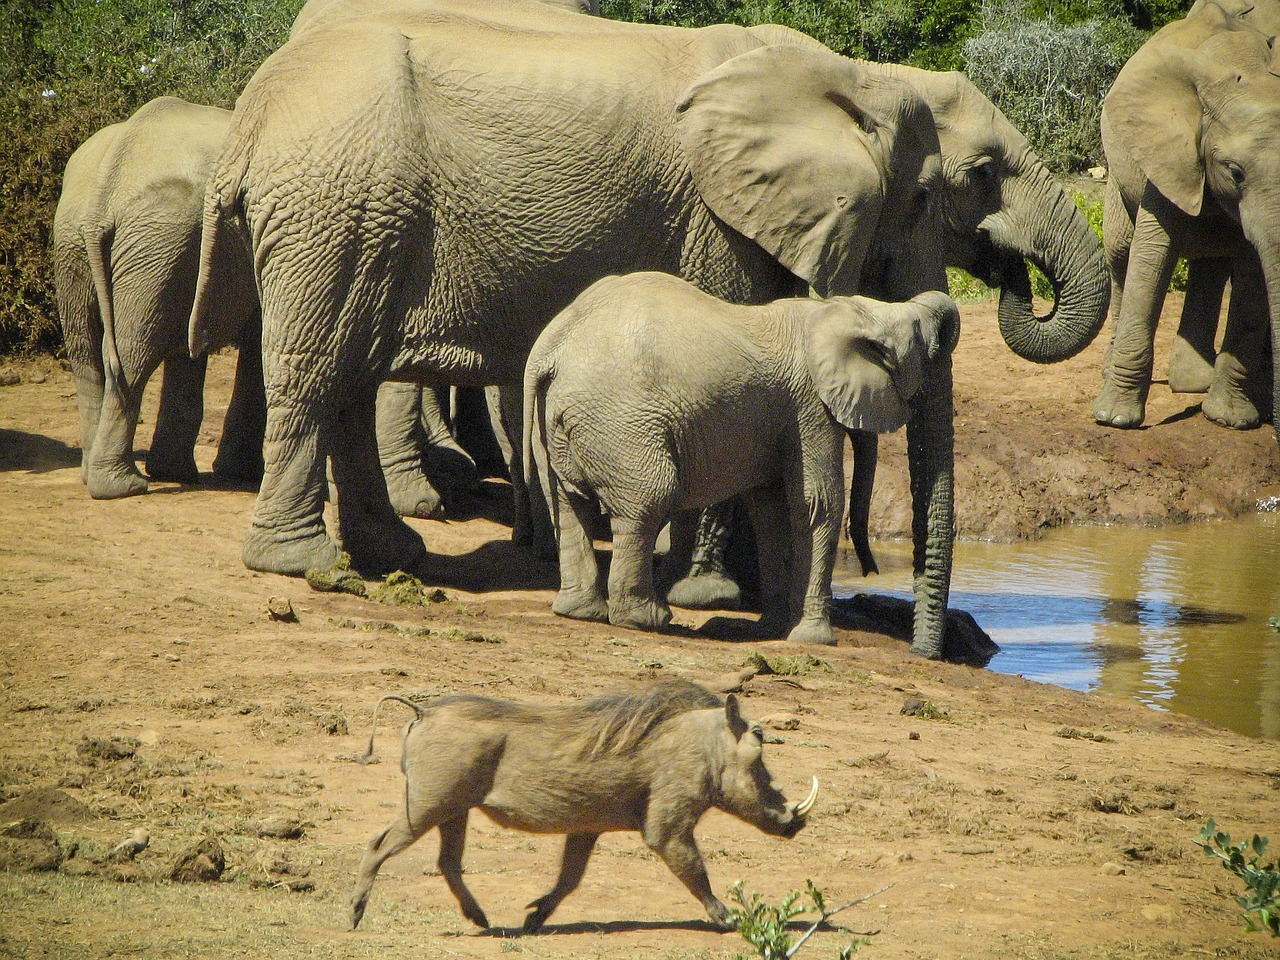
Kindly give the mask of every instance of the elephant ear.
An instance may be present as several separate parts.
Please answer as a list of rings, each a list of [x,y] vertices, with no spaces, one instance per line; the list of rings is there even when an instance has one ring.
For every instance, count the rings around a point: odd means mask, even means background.
[[[922,381],[926,347],[918,325],[919,311],[910,304],[889,304],[859,296],[833,298],[813,308],[807,328],[805,342],[807,369],[816,392],[837,422],[849,429],[887,433],[900,429],[910,418],[909,400]]]
[[[1205,108],[1200,91],[1232,73],[1200,49],[1203,44],[1226,33],[1249,29],[1215,2],[1205,2],[1192,17],[1162,27],[1123,67],[1104,100],[1104,120],[1115,140],[1132,157],[1149,181],[1170,201],[1189,216],[1198,216],[1204,202],[1205,173],[1200,153],[1200,136]]]
[[[857,225],[875,226],[885,195],[886,159],[896,129],[861,103],[874,80],[858,65],[827,50],[809,46],[772,45],[736,56],[700,77],[678,100],[676,130],[678,142],[700,196],[716,216],[760,245],[788,269],[824,293],[832,289],[854,290],[874,229],[856,229]]]

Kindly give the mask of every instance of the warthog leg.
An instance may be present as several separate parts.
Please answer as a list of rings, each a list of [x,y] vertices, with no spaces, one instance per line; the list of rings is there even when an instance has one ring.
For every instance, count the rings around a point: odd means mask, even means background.
[[[486,915],[462,879],[462,861],[465,845],[468,815],[465,811],[460,817],[440,823],[440,849],[437,865],[449,888],[459,902],[463,915],[480,927],[488,929],[489,925]]]
[[[704,907],[713,923],[723,929],[732,929],[728,908],[716,897],[712,891],[703,859],[697,847],[691,826],[673,834],[645,827],[644,838],[648,846],[662,858],[672,872]]]
[[[597,834],[574,833],[567,836],[563,853],[560,873],[552,890],[527,906],[532,911],[525,919],[523,930],[526,934],[536,933],[567,895],[577,888],[583,876],[590,857],[598,838]]]
[[[369,842],[357,872],[357,881],[352,897],[351,918],[351,929],[355,929],[363,916],[371,889],[381,865],[389,858],[407,848],[417,839],[406,817],[402,815],[380,833],[374,836]]]

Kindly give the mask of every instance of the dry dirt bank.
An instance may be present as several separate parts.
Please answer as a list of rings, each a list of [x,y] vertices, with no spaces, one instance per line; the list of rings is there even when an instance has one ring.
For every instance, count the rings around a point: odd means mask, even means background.
[[[81,852],[55,873],[0,873],[0,957],[196,956],[731,957],[746,945],[705,925],[700,908],[632,835],[606,837],[581,886],[538,938],[511,939],[527,903],[550,887],[560,842],[503,831],[475,817],[468,852],[468,881],[500,930],[477,935],[436,875],[431,837],[384,868],[360,933],[343,932],[349,884],[364,841],[388,822],[400,798],[396,715],[381,728],[378,765],[355,764],[380,693],[467,691],[550,702],[675,673],[704,681],[736,671],[750,653],[802,655],[784,643],[730,644],[697,636],[698,617],[682,613],[680,632],[662,637],[558,620],[549,613],[553,574],[509,546],[504,526],[481,516],[445,524],[417,523],[439,555],[431,564],[449,599],[422,609],[389,607],[354,597],[311,593],[303,582],[245,571],[238,558],[253,499],[247,490],[158,486],[145,498],[92,503],[78,480],[73,384],[53,360],[16,365],[23,383],[0,389],[0,794],[0,824],[38,813]],[[848,632],[804,675],[754,678],[743,691],[746,712],[782,728],[766,754],[775,776],[795,793],[816,773],[825,785],[810,827],[791,842],[769,839],[722,815],[709,814],[698,832],[718,892],[738,878],[773,901],[810,878],[837,903],[893,883],[888,891],[839,918],[853,931],[877,931],[861,955],[876,958],[1280,956],[1274,941],[1241,932],[1233,899],[1237,883],[1188,842],[1209,815],[1235,833],[1280,832],[1280,742],[1254,742],[1195,721],[983,671],[921,662],[884,636]],[[1018,536],[1059,520],[1149,520],[1233,512],[1280,491],[1275,439],[1268,430],[1230,434],[1187,412],[1194,401],[1154,388],[1149,430],[1121,433],[1088,422],[1102,345],[1066,365],[1042,369],[1015,362],[998,342],[990,305],[967,308],[958,367],[961,528],[969,535]],[[163,878],[174,857],[206,834],[218,838],[228,865],[220,883],[176,883]],[[881,533],[895,530],[905,470],[895,441],[886,445],[876,521]],[[232,362],[215,357],[211,406],[198,460],[208,471]],[[88,866],[137,827],[150,831],[150,846],[124,867]],[[819,933],[798,956],[833,957],[849,933]],[[126,737],[133,756],[106,760],[90,740]],[[271,817],[302,825],[298,839],[257,835]],[[289,599],[300,623],[269,619],[270,598]],[[930,702],[945,718],[900,713],[907,699]]]

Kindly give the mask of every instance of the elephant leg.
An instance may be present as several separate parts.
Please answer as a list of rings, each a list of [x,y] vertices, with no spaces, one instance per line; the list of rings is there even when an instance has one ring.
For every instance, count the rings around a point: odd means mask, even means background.
[[[107,369],[98,423],[85,474],[85,481],[93,499],[115,499],[146,493],[148,481],[138,468],[133,456],[134,444],[142,397],[148,380],[160,362],[157,356],[145,366],[138,367],[132,371],[122,369],[118,378],[115,372]]]
[[[660,630],[671,622],[671,610],[657,594],[654,583],[654,551],[661,528],[674,513],[678,481],[675,463],[667,456],[659,455],[645,470],[643,485],[630,491],[626,497],[617,497],[610,500],[613,550],[609,574],[609,623],[644,630]]]
[[[795,624],[787,636],[789,641],[836,645],[836,639],[830,623],[831,582],[843,508],[843,432],[832,431],[830,437],[814,438],[813,445],[818,447],[817,451],[807,450],[802,454],[802,477],[791,479],[786,484],[788,510],[791,532],[791,606]],[[816,463],[807,463],[812,456]]]
[[[672,584],[688,571],[693,555],[694,544],[701,515],[700,510],[683,510],[674,512],[670,522],[668,551],[661,559],[656,568],[656,587],[660,595],[667,597],[668,603],[672,602],[669,595]]]
[[[82,451],[81,466],[81,481],[88,484],[91,458],[102,410],[105,378],[101,366],[88,363],[73,362],[74,375],[76,384],[78,417]]]
[[[790,570],[793,559],[790,552],[789,524],[786,500],[781,483],[774,483],[751,491],[746,498],[746,505],[756,538],[760,586],[759,596],[761,611],[758,629],[763,637],[784,637],[795,622],[790,602]]]
[[[1093,405],[1092,412],[1097,423],[1128,429],[1140,426],[1145,416],[1145,404],[1151,382],[1154,332],[1177,257],[1168,227],[1173,214],[1165,210],[1158,212],[1146,206],[1149,199],[1163,208],[1171,206],[1161,198],[1152,198],[1153,191],[1150,187],[1136,218],[1125,280],[1122,310],[1114,324],[1113,336],[1104,375],[1104,385]]]
[[[869,541],[869,516],[878,461],[878,434],[872,431],[850,430],[848,434],[853,448],[854,466],[850,487],[847,526],[847,532],[859,561],[864,577],[879,572]]]
[[[203,418],[203,391],[208,357],[191,358],[185,355],[172,355],[164,361],[162,371],[162,387],[156,426],[146,460],[146,470],[150,479],[188,484],[198,483],[199,475],[194,456],[194,448]]]
[[[457,442],[474,463],[476,478],[508,478],[507,465],[490,412],[488,397],[488,388],[461,387],[453,389],[452,420]]]
[[[1187,291],[1177,333],[1173,342],[1169,362],[1168,384],[1171,391],[1181,393],[1203,393],[1209,389],[1214,377],[1216,335],[1224,291],[1231,272],[1230,258],[1209,258],[1189,260]]]
[[[570,618],[600,622],[609,622],[609,608],[603,592],[600,573],[592,539],[589,532],[599,509],[594,499],[583,497],[553,479],[556,485],[555,507],[559,531],[559,563],[561,587],[553,603],[553,613]]]
[[[562,901],[579,886],[598,838],[598,834],[574,833],[567,836],[563,853],[560,873],[552,890],[528,905],[527,909],[531,910],[524,921],[523,932],[527,934],[536,933]]]
[[[213,464],[214,476],[232,481],[256,483],[261,480],[263,471],[262,449],[266,417],[266,401],[263,379],[259,322],[255,321],[240,339],[233,391],[224,420],[217,455]]]
[[[334,422],[333,441],[330,451],[336,496],[339,539],[356,569],[379,576],[398,570],[407,570],[425,555],[426,548],[420,535],[404,522],[392,504],[379,459],[376,426],[377,390],[372,388],[338,412]]]
[[[423,387],[421,400],[421,435],[423,439],[422,459],[428,482],[444,495],[467,490],[476,482],[476,463],[454,437],[450,416],[448,412],[451,388],[429,388]]]
[[[379,387],[376,404],[376,435],[384,484],[397,515],[430,519],[439,517],[443,511],[440,495],[428,479],[423,466],[424,439],[421,425],[424,401],[424,386],[414,383],[386,382]]]
[[[555,556],[555,536],[545,493],[544,481],[540,480],[531,487],[526,483],[523,459],[523,395],[521,386],[504,386],[488,390],[491,411],[497,414],[496,423],[507,440],[504,449],[508,459],[508,469],[513,495],[513,542],[530,546],[539,558],[549,559]],[[598,520],[585,521],[587,531],[593,531],[598,524]]]
[[[687,575],[673,584],[667,594],[668,602],[690,609],[736,610],[741,608],[742,599],[740,587],[727,575],[725,557],[731,530],[729,519],[732,511],[732,505],[727,501],[708,508],[701,512],[692,553],[692,561]]]
[[[1265,388],[1258,383],[1267,341],[1270,335],[1267,291],[1260,261],[1251,245],[1232,258],[1232,288],[1222,346],[1213,370],[1213,380],[1201,408],[1205,417],[1218,424],[1232,429],[1250,429],[1262,422],[1258,404],[1266,405]]]
[[[341,551],[326,532],[323,513],[327,489],[325,470],[333,401],[319,386],[332,381],[334,371],[322,368],[311,371],[310,377],[291,369],[287,364],[270,361],[264,352],[264,381],[269,402],[263,443],[264,473],[248,534],[243,545],[242,558],[249,569],[302,577],[309,568],[329,569],[338,559]],[[275,398],[290,397],[287,403]]]

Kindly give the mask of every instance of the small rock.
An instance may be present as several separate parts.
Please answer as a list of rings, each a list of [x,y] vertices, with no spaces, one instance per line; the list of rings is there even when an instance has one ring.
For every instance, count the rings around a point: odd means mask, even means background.
[[[23,381],[17,370],[11,367],[6,367],[0,370],[0,387],[14,386],[18,385]]]
[[[105,859],[111,862],[120,862],[131,861],[149,845],[149,832],[143,828],[138,828],[131,832],[130,836],[110,851]]]
[[[789,714],[771,714],[759,719],[761,725],[775,730],[784,731],[793,731],[799,728],[801,721],[799,717]]]
[[[904,702],[900,710],[900,715],[914,716],[919,715],[925,706],[924,702],[915,698],[907,698]]]
[[[302,837],[304,833],[304,828],[302,824],[295,820],[283,817],[272,817],[261,821],[248,823],[245,827],[245,832],[253,836],[264,838],[289,839],[297,839]]]
[[[193,847],[178,856],[171,866],[168,875],[171,880],[178,882],[210,882],[218,880],[226,869],[225,856],[221,846],[215,838],[210,836],[203,839]]]
[[[26,378],[27,382],[33,384],[44,384],[47,380],[47,375],[42,371],[35,371]]]
[[[279,597],[271,597],[268,601],[268,614],[270,619],[277,622],[298,623],[299,619],[290,602],[287,598]]]
[[[405,670],[397,667],[385,667],[380,670],[381,675],[388,676],[407,677],[409,673]]]
[[[908,739],[913,741],[917,741],[921,739],[920,734],[916,731],[910,731],[908,735]]]
[[[1126,875],[1127,871],[1125,867],[1114,862],[1108,862],[1103,864],[1102,869],[1103,874],[1109,876],[1122,876]]]
[[[1088,168],[1087,172],[1092,179],[1096,181],[1105,181],[1107,178],[1108,172],[1106,167],[1100,166],[1096,166]]]

